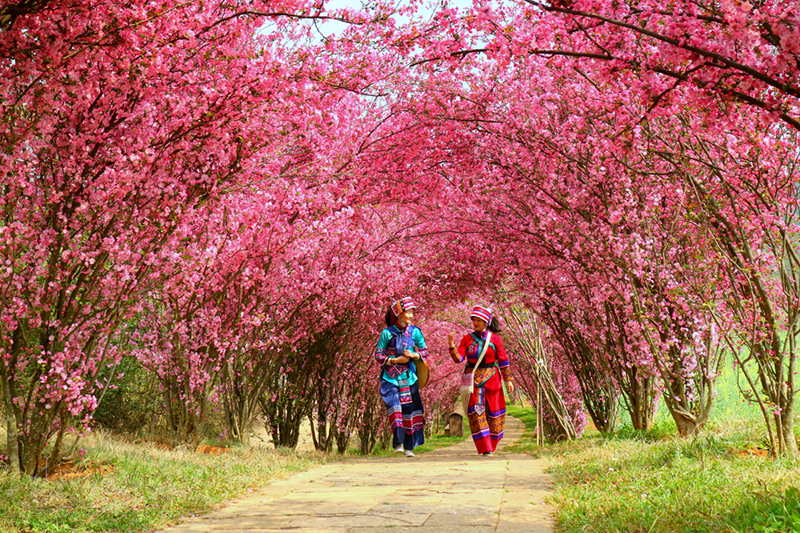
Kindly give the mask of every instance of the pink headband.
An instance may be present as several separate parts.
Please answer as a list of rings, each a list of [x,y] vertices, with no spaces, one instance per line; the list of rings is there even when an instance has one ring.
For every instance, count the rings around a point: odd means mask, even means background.
[[[475,306],[472,311],[470,318],[475,317],[483,320],[489,325],[492,320],[492,311],[485,307],[479,306]]]
[[[410,309],[414,309],[417,307],[415,303],[411,297],[404,297],[392,304],[391,309],[395,317],[398,317],[401,313]]]

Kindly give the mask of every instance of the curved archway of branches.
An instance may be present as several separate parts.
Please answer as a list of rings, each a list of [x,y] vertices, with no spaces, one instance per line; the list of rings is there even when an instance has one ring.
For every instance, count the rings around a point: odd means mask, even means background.
[[[714,383],[727,352],[741,371],[743,393],[761,407],[774,454],[797,455],[793,425],[800,286],[797,225],[798,24],[784,2],[699,8],[688,1],[668,12],[629,2],[584,2],[581,12],[562,2],[478,2],[470,9],[441,8],[419,15],[414,4],[372,3],[369,9],[328,9],[318,3],[249,1],[175,6],[168,2],[99,3],[20,2],[0,10],[3,107],[1,324],[2,379],[9,463],[35,475],[44,446],[53,441],[57,457],[66,432],[89,419],[118,378],[123,358],[134,358],[161,383],[169,428],[179,440],[198,440],[210,400],[223,406],[231,435],[246,441],[252,419],[263,412],[275,442],[291,446],[302,418],[313,418],[317,447],[343,449],[354,433],[367,448],[379,437],[381,413],[369,356],[383,311],[393,298],[411,292],[424,303],[425,330],[436,349],[475,299],[533,312],[542,321],[554,375],[578,426],[588,413],[600,430],[612,431],[618,397],[639,429],[652,423],[654,401],[662,397],[682,435],[700,432],[712,409]],[[445,409],[454,394],[456,370],[434,349],[434,381],[425,395],[432,412]],[[329,18],[347,22],[346,30],[319,40],[314,24]]]

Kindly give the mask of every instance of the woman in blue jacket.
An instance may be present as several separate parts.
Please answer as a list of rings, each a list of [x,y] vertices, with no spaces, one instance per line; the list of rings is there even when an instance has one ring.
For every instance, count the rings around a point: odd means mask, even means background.
[[[419,390],[419,381],[413,361],[419,359],[424,360],[428,352],[424,337],[420,329],[412,324],[416,305],[411,297],[405,297],[393,303],[387,311],[385,319],[387,326],[382,332],[376,347],[374,357],[381,367],[380,392],[386,406],[393,435],[393,445],[395,452],[404,453],[406,457],[414,457],[413,449],[424,443],[424,410]]]

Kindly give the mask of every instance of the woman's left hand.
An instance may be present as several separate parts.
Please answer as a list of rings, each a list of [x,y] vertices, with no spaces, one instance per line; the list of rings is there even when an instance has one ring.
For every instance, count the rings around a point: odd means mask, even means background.
[[[515,388],[514,385],[513,381],[507,381],[506,383],[506,387],[507,389],[509,394],[511,394],[513,393]]]
[[[416,360],[421,358],[420,357],[418,353],[408,350],[404,350],[402,354],[412,360]]]

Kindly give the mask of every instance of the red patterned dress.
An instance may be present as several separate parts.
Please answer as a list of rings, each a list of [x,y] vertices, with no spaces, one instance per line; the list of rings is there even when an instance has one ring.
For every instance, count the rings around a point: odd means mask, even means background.
[[[467,413],[473,439],[478,452],[482,454],[495,451],[497,445],[503,436],[505,422],[506,404],[501,380],[507,381],[511,379],[509,360],[499,336],[493,333],[484,358],[474,375],[474,391],[470,399]],[[471,373],[477,362],[483,347],[483,333],[473,332],[462,339],[458,347],[458,352],[461,362],[466,360],[465,373]]]

